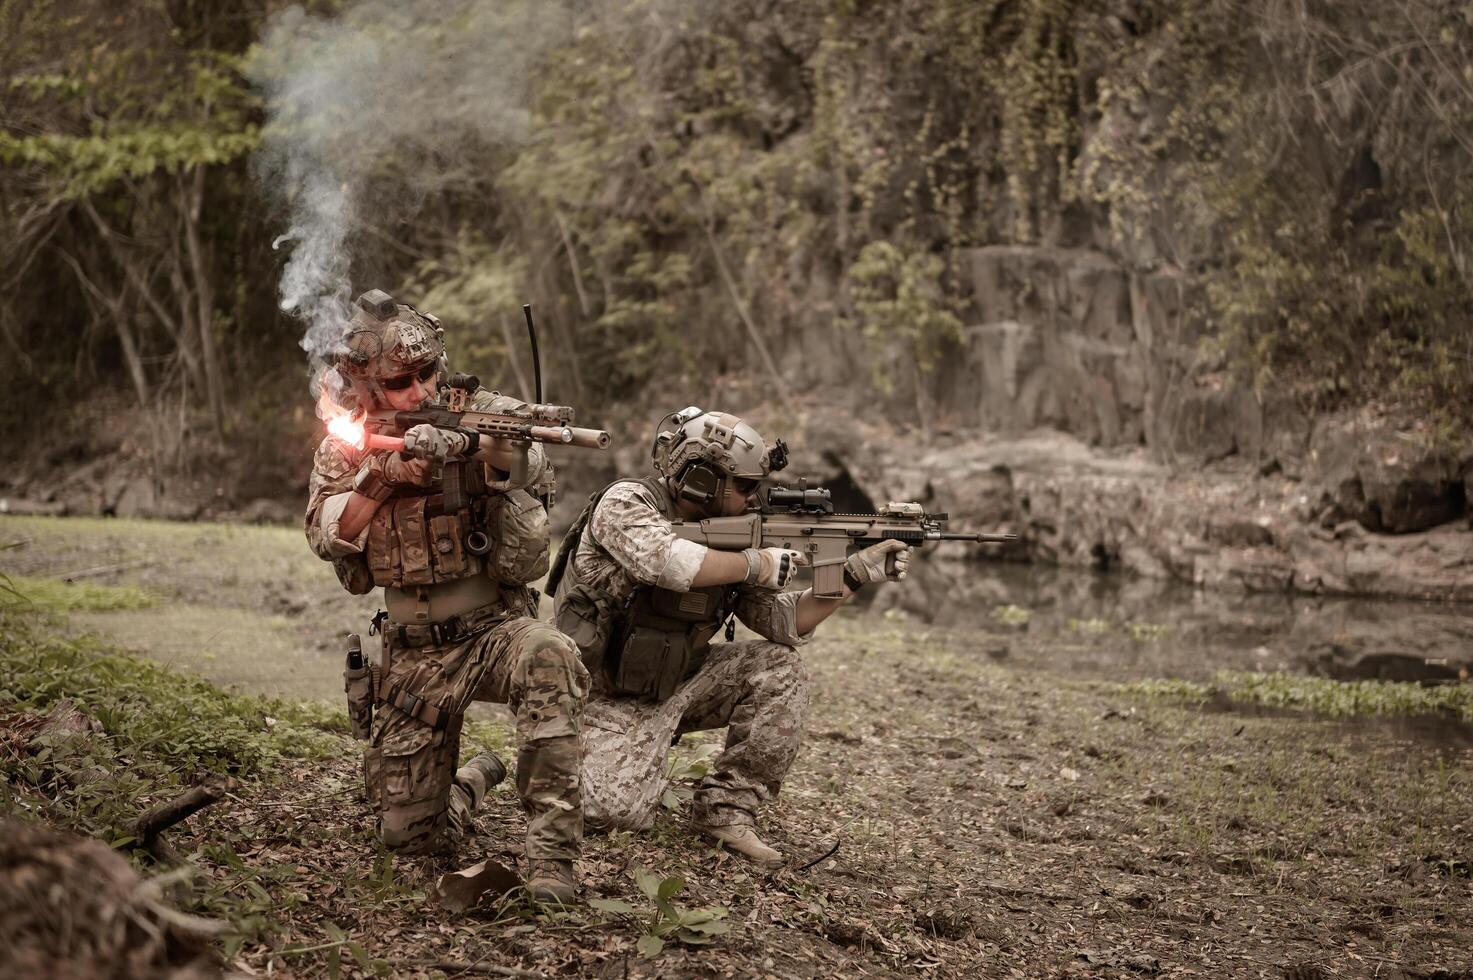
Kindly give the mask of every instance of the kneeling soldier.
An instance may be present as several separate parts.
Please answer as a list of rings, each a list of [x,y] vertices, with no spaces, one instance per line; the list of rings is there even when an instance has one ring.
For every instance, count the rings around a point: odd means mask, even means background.
[[[471,700],[507,703],[516,714],[517,790],[527,815],[528,890],[539,900],[571,901],[576,891],[573,866],[584,834],[579,785],[582,715],[590,681],[573,644],[555,628],[536,619],[536,594],[526,586],[546,572],[549,535],[546,513],[527,488],[542,484],[549,473],[540,446],[486,439],[475,452],[466,435],[421,424],[405,433],[405,444],[427,458],[403,459],[396,453],[360,450],[329,435],[316,452],[305,524],[309,541],[319,557],[332,562],[345,588],[357,595],[382,586],[388,619],[380,621],[384,655],[364,771],[383,844],[404,854],[434,853],[451,849],[467,831],[486,790],[505,774],[498,759],[486,754],[456,771],[463,714]],[[335,368],[359,409],[415,410],[437,397],[444,372],[444,342],[438,321],[375,290],[361,297]],[[477,389],[467,407],[492,413],[521,407],[516,400]]]
[[[811,684],[798,650],[817,626],[864,584],[904,578],[910,549],[891,540],[854,553],[846,564],[842,599],[783,591],[801,560],[800,552],[777,548],[719,551],[675,537],[671,521],[737,515],[748,509],[773,467],[769,445],[753,427],[729,414],[688,410],[675,416],[677,428],[657,434],[653,455],[657,476],[617,481],[595,495],[563,544],[547,588],[556,591],[556,624],[578,644],[594,683],[586,711],[582,781],[585,816],[591,829],[648,828],[667,784],[667,754],[681,733],[728,727],[724,750],[695,792],[693,819],[696,830],[760,864],[777,865],[784,859],[757,835],[753,818],[760,803],[774,798],[798,751]],[[732,616],[766,639],[732,643]],[[725,643],[710,643],[724,622],[728,624]]]

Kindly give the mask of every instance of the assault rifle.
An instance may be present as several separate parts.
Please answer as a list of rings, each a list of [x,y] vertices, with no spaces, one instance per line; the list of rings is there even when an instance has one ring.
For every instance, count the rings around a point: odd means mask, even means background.
[[[403,451],[402,434],[417,425],[427,424],[440,428],[489,437],[600,449],[607,449],[612,439],[607,431],[572,426],[573,408],[565,406],[534,404],[513,412],[484,412],[435,407],[406,411],[381,410],[368,413],[364,419],[367,448]]]
[[[898,540],[916,547],[930,541],[958,540],[1001,545],[1018,540],[1014,533],[958,532],[945,530],[947,514],[926,514],[919,503],[889,503],[876,514],[834,514],[830,490],[802,486],[796,489],[771,488],[759,509],[738,516],[712,518],[691,522],[675,521],[672,528],[677,537],[719,550],[776,547],[789,548],[803,553],[814,570],[813,595],[823,598],[840,598],[843,594],[843,566],[850,552],[886,540]]]

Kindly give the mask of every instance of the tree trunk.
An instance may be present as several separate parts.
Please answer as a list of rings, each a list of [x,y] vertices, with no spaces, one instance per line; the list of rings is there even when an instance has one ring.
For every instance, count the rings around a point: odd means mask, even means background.
[[[185,239],[189,257],[196,309],[195,314],[205,374],[207,401],[217,436],[223,437],[225,429],[225,409],[223,379],[219,363],[219,349],[213,321],[213,285],[205,251],[200,239],[199,228],[205,181],[205,166],[196,164],[188,186],[181,180],[181,190],[184,196]]]

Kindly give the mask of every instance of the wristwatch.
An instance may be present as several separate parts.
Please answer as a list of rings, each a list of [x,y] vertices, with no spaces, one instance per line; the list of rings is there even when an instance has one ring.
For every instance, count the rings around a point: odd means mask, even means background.
[[[395,487],[384,476],[379,465],[369,465],[360,469],[356,475],[353,484],[353,490],[380,503],[386,501],[395,491]]]
[[[858,593],[865,583],[858,579],[850,570],[846,565],[843,570],[843,579],[844,585],[848,588],[851,593]]]

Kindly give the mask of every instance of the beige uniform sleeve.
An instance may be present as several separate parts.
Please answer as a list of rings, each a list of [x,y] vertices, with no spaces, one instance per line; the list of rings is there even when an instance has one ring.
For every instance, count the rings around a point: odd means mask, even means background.
[[[344,540],[339,536],[338,529],[343,511],[352,492],[352,484],[362,457],[360,453],[336,439],[327,436],[320,444],[315,456],[313,470],[309,482],[309,497],[304,524],[307,538],[312,549],[320,558],[329,561],[362,552],[368,533],[367,525],[353,540]]]
[[[538,443],[530,443],[527,450],[528,465],[525,474],[506,479],[501,478],[506,475],[487,464],[485,476],[488,487],[492,490],[505,491],[534,487],[543,482],[549,468],[543,446]],[[471,410],[487,412],[508,412],[523,408],[528,404],[513,397],[494,393],[481,389],[471,397]]]
[[[794,647],[800,646],[813,637],[813,630],[800,635],[797,630],[797,604],[803,593],[797,592],[777,592],[751,587],[742,587],[734,613],[741,622],[759,635],[773,642]]]
[[[615,559],[626,573],[637,582],[681,592],[689,591],[692,581],[704,560],[707,550],[704,546],[676,537],[669,521],[658,510],[647,487],[637,483],[620,483],[607,490],[592,516],[588,529],[595,541]]]

